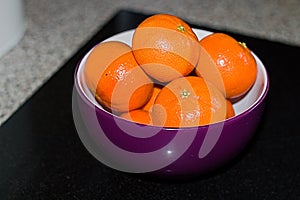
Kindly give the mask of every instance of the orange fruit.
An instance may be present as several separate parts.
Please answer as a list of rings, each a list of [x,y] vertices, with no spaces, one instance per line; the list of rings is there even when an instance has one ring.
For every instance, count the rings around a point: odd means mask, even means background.
[[[161,90],[161,88],[157,86],[154,86],[153,92],[150,99],[142,108],[143,110],[147,111],[151,111],[153,105],[158,94]]]
[[[229,100],[226,100],[226,104],[227,110],[226,119],[230,118],[234,116],[235,116],[235,112],[232,104]]]
[[[119,116],[130,121],[137,122],[137,123],[150,125],[151,123],[151,119],[148,111],[143,110],[139,109],[137,110],[133,110],[129,112],[123,113]]]
[[[150,99],[153,88],[153,83],[150,79],[139,66],[134,57],[131,49],[128,45],[121,42],[114,41],[110,42],[105,42],[99,44],[93,48],[86,61],[84,70],[84,74],[87,85],[101,105],[115,112],[125,112],[136,109],[141,107]]]
[[[161,82],[168,82],[177,78],[188,75],[195,67],[198,61],[199,51],[199,46],[197,37],[189,25],[179,18],[175,16],[166,14],[157,14],[145,19],[135,30],[132,40],[132,46],[134,55],[137,61],[147,74],[153,78]]]
[[[220,33],[213,33],[201,39],[199,43],[201,47],[199,59],[198,63],[196,67],[196,74],[215,84],[221,90],[225,93],[227,98],[236,98],[246,93],[251,87],[256,80],[257,68],[255,59],[250,50],[246,47],[245,43],[240,43],[230,36],[226,34]]]
[[[188,127],[204,125],[224,120],[226,116],[226,100],[223,94],[213,85],[202,78],[194,76],[189,76],[176,79],[167,84],[159,93],[156,98],[155,102],[150,113],[152,119],[153,125],[168,127]]]

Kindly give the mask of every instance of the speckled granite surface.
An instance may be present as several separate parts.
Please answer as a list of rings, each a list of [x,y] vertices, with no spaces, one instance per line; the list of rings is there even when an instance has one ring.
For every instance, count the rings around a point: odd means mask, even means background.
[[[78,0],[66,0],[62,1],[56,0],[24,0],[26,23],[26,31],[24,36],[17,46],[5,55],[0,58],[0,125],[53,74],[82,45],[108,20],[120,9],[127,9],[145,13],[170,13],[178,16],[192,23],[219,29],[225,29],[241,33],[246,35],[253,36],[300,46],[300,2],[297,0],[288,0],[284,1],[278,0],[273,1],[269,0],[236,1],[230,0],[223,1],[209,0],[193,0],[151,1],[129,0],[125,1],[119,0],[90,0],[86,1]]]

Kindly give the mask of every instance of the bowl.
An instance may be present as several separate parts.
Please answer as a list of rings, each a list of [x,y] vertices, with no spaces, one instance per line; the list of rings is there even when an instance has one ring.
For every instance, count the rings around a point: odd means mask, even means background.
[[[97,102],[85,83],[83,72],[89,52],[83,58],[79,63],[75,71],[75,75],[73,95],[73,116],[75,125],[79,136],[83,144],[87,149],[98,161],[111,168],[128,173],[143,174],[161,178],[183,178],[194,177],[198,175],[204,175],[222,167],[227,163],[233,160],[247,145],[255,133],[264,109],[269,86],[269,79],[265,67],[258,57],[253,53],[257,63],[258,72],[256,80],[250,91],[237,102],[233,104],[236,114],[235,116],[224,121],[205,126],[178,128],[166,128],[139,124],[125,120],[107,111]],[[121,41],[131,46],[131,40],[135,29],[133,29],[115,35],[104,41]],[[193,29],[199,39],[200,39],[212,33],[199,29]]]

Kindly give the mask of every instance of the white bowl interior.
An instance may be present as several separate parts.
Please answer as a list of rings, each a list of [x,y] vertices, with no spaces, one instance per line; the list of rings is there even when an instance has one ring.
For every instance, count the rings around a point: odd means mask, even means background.
[[[267,88],[267,79],[268,79],[266,70],[264,66],[258,57],[252,52],[256,60],[257,66],[258,71],[256,80],[254,84],[248,93],[240,100],[233,104],[236,115],[238,115],[244,112],[258,102],[265,92]],[[76,79],[80,89],[84,94],[88,100],[94,104],[99,108],[107,112],[95,99],[93,94],[91,93],[86,84],[84,78],[84,74],[83,72],[86,60],[89,54],[92,50],[87,54],[86,54],[79,65],[78,71]],[[131,46],[132,38],[134,30],[130,30],[117,34],[103,41],[120,41],[125,43]],[[200,39],[212,33],[212,32],[207,31],[199,29],[193,29],[199,39]]]

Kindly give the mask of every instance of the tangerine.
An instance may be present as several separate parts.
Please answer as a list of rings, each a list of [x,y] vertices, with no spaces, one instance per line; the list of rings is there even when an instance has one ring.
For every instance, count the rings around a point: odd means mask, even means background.
[[[226,101],[227,112],[226,115],[226,119],[230,118],[234,116],[235,116],[235,112],[232,104],[231,101],[227,100]]]
[[[167,84],[159,93],[156,98],[150,114],[152,119],[153,125],[168,127],[190,127],[194,126],[205,125],[223,120],[226,118],[226,100],[223,94],[213,85],[202,78],[194,76],[189,76],[176,79]]]
[[[89,88],[101,105],[115,112],[127,112],[141,107],[150,99],[153,88],[153,82],[144,72],[139,66],[134,57],[131,49],[127,44],[116,41],[112,41],[110,42],[104,42],[99,44],[93,48],[86,61],[84,71],[85,80]]]
[[[244,43],[237,42],[233,37],[223,33],[213,33],[200,40],[199,44],[200,44],[201,49],[198,63],[196,67],[196,74],[202,77],[211,82],[215,83],[219,89],[223,91],[226,95],[226,98],[236,98],[241,96],[249,90],[256,80],[257,68],[255,59],[251,52]]]
[[[167,82],[183,76],[187,76],[191,72],[192,72],[198,62],[199,50],[198,38],[193,31],[190,26],[181,19],[175,16],[167,14],[158,14],[147,18],[136,28],[132,40],[132,46],[134,55],[137,61],[147,74],[153,78],[161,82]]]

